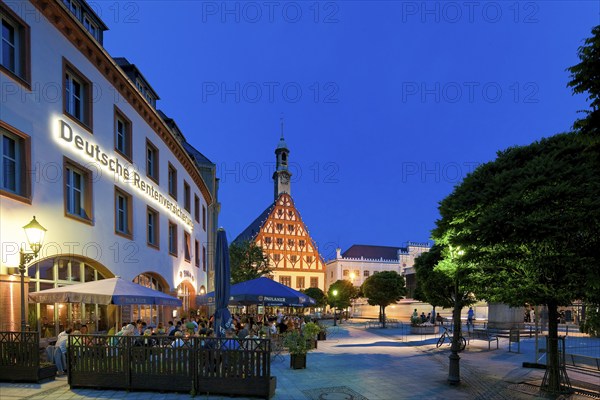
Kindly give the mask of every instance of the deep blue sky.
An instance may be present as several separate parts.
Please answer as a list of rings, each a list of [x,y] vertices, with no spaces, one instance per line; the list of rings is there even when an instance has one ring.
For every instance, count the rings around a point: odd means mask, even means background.
[[[354,243],[401,246],[407,241],[427,241],[438,215],[437,205],[476,164],[492,160],[498,150],[527,143],[571,128],[578,109],[588,108],[584,96],[573,96],[566,86],[569,78],[565,68],[577,63],[576,50],[599,22],[599,1],[479,2],[366,1],[322,2],[243,2],[145,1],[116,3],[108,1],[91,3],[111,30],[105,33],[105,46],[112,56],[124,56],[137,65],[161,98],[157,106],[176,121],[190,142],[219,166],[221,211],[220,222],[232,240],[273,200],[272,172],[275,147],[279,139],[281,114],[285,116],[285,133],[295,174],[291,194],[323,256],[330,259],[337,245],[345,250]]]

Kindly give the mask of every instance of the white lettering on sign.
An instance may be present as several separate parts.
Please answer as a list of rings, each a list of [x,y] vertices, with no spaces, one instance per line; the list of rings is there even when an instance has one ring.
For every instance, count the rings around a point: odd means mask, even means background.
[[[94,144],[75,133],[69,124],[62,120],[59,120],[59,138],[63,141],[71,145],[76,152],[83,153],[126,183],[137,188],[148,197],[158,203],[169,211],[192,229],[193,229],[193,221],[182,208],[165,196],[152,184],[145,180],[135,171],[130,170],[127,163],[123,163],[116,157],[105,152],[96,144]]]

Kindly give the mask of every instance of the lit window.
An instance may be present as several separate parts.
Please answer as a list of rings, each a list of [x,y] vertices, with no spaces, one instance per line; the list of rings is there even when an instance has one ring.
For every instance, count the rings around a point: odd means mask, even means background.
[[[158,212],[147,206],[147,241],[148,245],[158,248],[159,246],[159,216]]]
[[[177,199],[177,171],[169,162],[168,169],[168,190],[170,195],[175,199]]]
[[[0,68],[21,79],[29,82],[29,26],[10,9],[0,2]]]
[[[65,192],[65,208],[67,215],[88,220],[92,220],[91,203],[92,205],[91,184],[91,175],[90,171],[73,162],[65,160],[64,168]]]
[[[29,170],[27,153],[29,153],[29,137],[20,135],[16,131],[5,129],[0,124],[0,154],[1,158],[0,165],[0,174],[1,178],[0,185],[0,191],[10,196],[15,195],[23,197],[29,197],[30,175],[25,172]]]
[[[122,155],[131,161],[131,122],[119,111],[115,110],[115,149]]]
[[[174,256],[177,256],[177,225],[169,221],[168,231],[169,247],[169,253]]]
[[[147,140],[146,145],[146,172],[147,176],[157,183],[159,182],[159,167],[158,169],[159,164],[159,160],[158,156],[159,156],[158,150],[151,142]]]
[[[131,236],[132,232],[132,200],[130,195],[123,191],[119,189],[115,188],[115,231],[119,234]]]

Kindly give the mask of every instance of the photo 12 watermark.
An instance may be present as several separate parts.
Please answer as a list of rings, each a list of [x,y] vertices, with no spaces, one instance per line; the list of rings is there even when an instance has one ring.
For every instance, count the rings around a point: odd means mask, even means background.
[[[484,82],[472,81],[431,82],[419,81],[406,81],[401,83],[401,99],[402,103],[447,103],[451,104],[458,103],[488,103],[492,104],[502,102],[500,101],[528,104],[535,104],[540,102],[539,95],[540,89],[538,83],[532,81],[503,83],[491,81]]]
[[[335,1],[201,1],[200,19],[202,23],[209,23],[213,22],[222,23],[252,24],[265,23],[271,24],[278,23],[289,23],[294,24],[307,21],[317,24],[334,24],[340,21],[340,3]]]
[[[533,24],[539,22],[539,16],[540,6],[538,2],[530,1],[401,1],[401,22],[440,23],[450,24],[463,23],[485,23],[496,24],[502,22],[518,24]]]

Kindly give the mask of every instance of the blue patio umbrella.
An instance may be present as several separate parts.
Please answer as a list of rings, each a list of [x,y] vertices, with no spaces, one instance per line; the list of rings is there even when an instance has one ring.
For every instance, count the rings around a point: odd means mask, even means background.
[[[227,307],[229,302],[230,292],[230,267],[228,246],[225,229],[219,228],[217,234],[215,260],[215,315],[214,326],[217,337],[221,337],[225,335],[225,331],[231,327],[232,323],[231,315]]]

